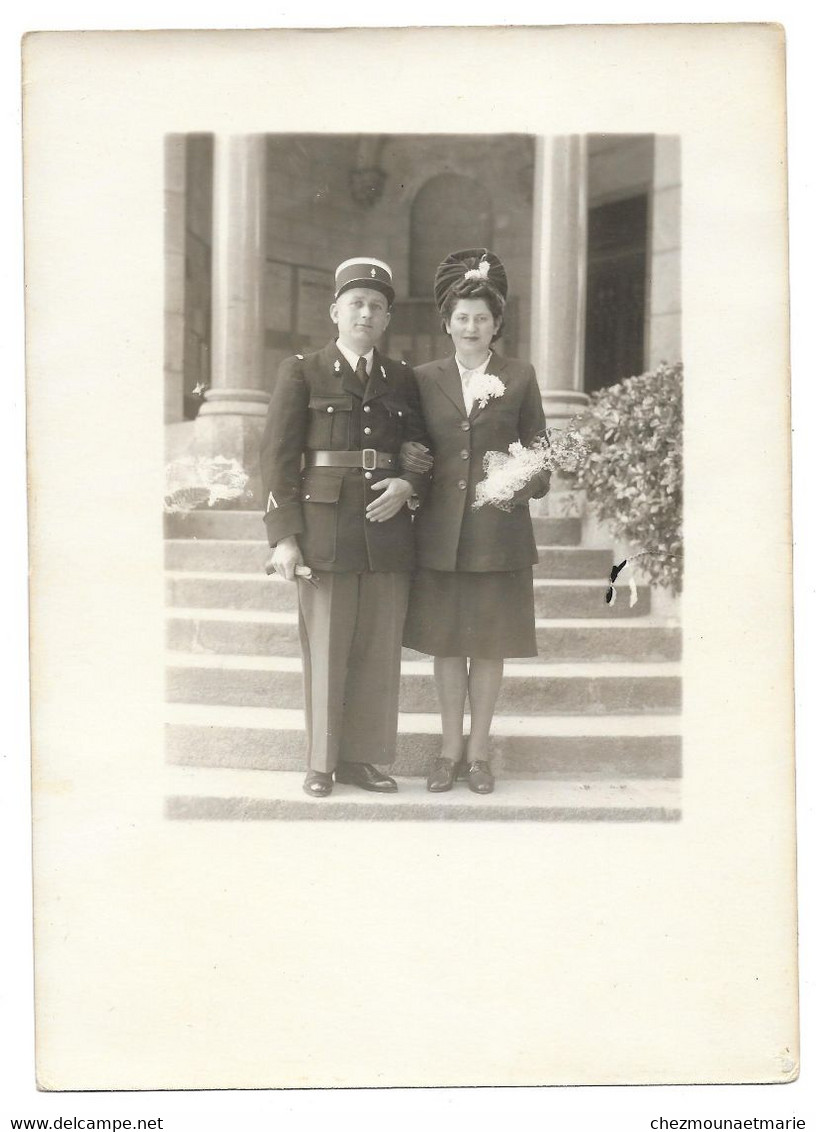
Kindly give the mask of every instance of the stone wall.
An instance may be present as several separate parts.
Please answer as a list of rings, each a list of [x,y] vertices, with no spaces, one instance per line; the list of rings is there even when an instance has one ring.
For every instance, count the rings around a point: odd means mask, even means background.
[[[210,379],[211,299],[212,291],[212,168],[213,140],[211,135],[167,135],[165,143],[165,423],[179,423],[194,416],[197,402],[190,393],[198,383],[208,386]]]
[[[271,135],[267,141],[268,167],[266,349],[269,389],[282,356],[317,348],[332,335],[328,313],[333,269],[343,258],[368,253],[392,265],[398,301],[410,297],[412,211],[417,195],[433,178],[453,174],[477,182],[491,201],[489,236],[491,246],[507,265],[513,299],[513,341],[521,356],[529,357],[533,139],[514,135]],[[371,204],[355,200],[351,187],[354,170],[375,166],[384,174],[381,195]],[[469,202],[459,199],[446,216],[432,217],[434,232],[457,231],[457,218]],[[437,261],[454,248],[440,236],[438,249],[430,249],[426,259]],[[423,298],[431,299],[433,278],[430,270]]]
[[[408,295],[410,272],[411,207],[421,188],[434,177],[451,173],[476,181],[485,189],[492,204],[492,250],[502,259],[507,269],[511,291],[517,302],[515,337],[522,357],[529,360],[531,270],[532,266],[532,222],[533,138],[521,135],[403,135],[389,137],[384,143],[381,160],[386,176],[381,202],[364,216],[361,236],[372,244],[386,250],[384,257],[394,268],[398,296]],[[455,248],[441,243],[437,250],[437,263]],[[431,297],[433,279],[429,278],[425,295]],[[462,199],[457,209],[467,209],[468,201]],[[455,218],[451,216],[451,228],[455,228]],[[444,230],[444,219],[436,227]]]
[[[650,191],[652,184],[654,164],[654,135],[643,135],[606,134],[602,135],[591,135],[588,139],[588,202],[590,206]]]
[[[332,327],[327,310],[332,300],[333,270],[339,261],[361,252],[361,211],[351,198],[348,180],[356,158],[357,138],[353,135],[292,135],[270,135],[267,140],[267,204],[266,347],[267,389],[271,389],[279,360],[293,353],[317,349],[331,337]],[[383,254],[372,248],[371,255]]]

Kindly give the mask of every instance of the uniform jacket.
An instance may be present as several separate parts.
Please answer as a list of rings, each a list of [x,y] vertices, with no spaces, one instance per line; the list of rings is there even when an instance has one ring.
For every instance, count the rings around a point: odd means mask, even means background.
[[[522,503],[509,513],[489,505],[473,511],[476,485],[484,476],[483,458],[488,451],[507,451],[510,444],[520,440],[526,446],[545,429],[545,418],[535,372],[532,365],[493,353],[486,371],[499,377],[506,387],[502,397],[489,399],[483,409],[476,401],[468,416],[462,394],[461,378],[454,356],[420,366],[416,371],[423,414],[430,437],[434,461],[431,490],[416,518],[418,563],[421,567],[443,571],[465,570],[477,572],[513,570],[534,564],[538,558],[528,506]],[[549,487],[549,473],[543,473],[530,485],[533,498],[545,495]]]
[[[416,380],[411,368],[374,351],[372,367],[365,390],[334,341],[317,353],[288,357],[281,364],[271,399],[261,449],[261,468],[266,504],[265,520],[270,546],[289,535],[297,535],[306,564],[320,571],[407,571],[415,564],[413,521],[406,505],[388,522],[376,523],[365,521],[365,507],[380,495],[371,491],[371,485],[386,477],[398,476],[411,482],[420,498],[427,489],[429,477],[387,469],[374,470],[303,467],[303,459],[308,450],[358,451],[365,448],[398,455],[403,441],[416,440],[429,445],[420,410]]]

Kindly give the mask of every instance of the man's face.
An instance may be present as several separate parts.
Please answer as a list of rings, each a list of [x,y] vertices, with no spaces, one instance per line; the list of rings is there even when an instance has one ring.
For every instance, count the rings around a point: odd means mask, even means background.
[[[391,319],[386,296],[378,290],[362,287],[356,287],[345,290],[330,307],[330,316],[338,329],[338,340],[345,346],[359,355],[365,355],[381,338]]]

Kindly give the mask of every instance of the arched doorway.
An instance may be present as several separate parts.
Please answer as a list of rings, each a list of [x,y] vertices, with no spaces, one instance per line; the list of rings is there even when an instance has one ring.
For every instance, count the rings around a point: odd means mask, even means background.
[[[451,251],[471,247],[491,247],[493,231],[493,208],[489,193],[477,180],[454,173],[441,173],[433,176],[422,185],[414,197],[410,212],[409,297],[400,299],[395,306],[389,330],[388,349],[394,356],[406,358],[416,365],[451,353],[451,343],[441,326],[433,295],[433,280],[438,263]]]
[[[433,295],[433,279],[436,268],[445,255],[454,250],[473,247],[491,247],[493,234],[493,212],[491,199],[486,189],[477,180],[454,173],[443,173],[430,178],[417,192],[411,208],[410,235],[410,294],[419,298]]]

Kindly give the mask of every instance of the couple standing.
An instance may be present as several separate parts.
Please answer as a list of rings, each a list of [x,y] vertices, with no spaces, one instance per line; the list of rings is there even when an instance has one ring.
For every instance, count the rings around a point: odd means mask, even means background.
[[[270,555],[266,571],[297,582],[309,756],[304,791],[315,798],[330,795],[334,781],[385,794],[397,791],[396,781],[376,768],[390,765],[395,758],[401,647],[432,654],[442,722],[442,745],[428,772],[429,791],[448,791],[461,773],[475,793],[491,793],[494,781],[489,762],[489,734],[506,657],[536,656],[532,571],[537,555],[527,501],[548,491],[549,473],[541,473],[517,497],[514,510],[471,509],[487,450],[506,451],[514,441],[527,445],[546,428],[534,367],[492,351],[503,324],[508,279],[500,259],[484,248],[451,253],[437,269],[433,290],[443,324],[455,347],[453,356],[412,369],[377,352],[376,345],[388,326],[394,295],[391,269],[380,260],[359,257],[338,266],[331,315],[338,337],[317,354],[292,356],[282,363],[271,400],[261,451]],[[470,703],[470,734],[463,738],[465,702]]]

